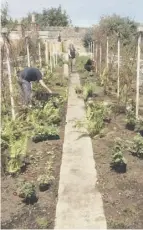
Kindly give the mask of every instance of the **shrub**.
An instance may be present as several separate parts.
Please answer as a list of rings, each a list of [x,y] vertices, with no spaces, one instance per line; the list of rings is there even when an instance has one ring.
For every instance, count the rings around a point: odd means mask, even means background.
[[[131,151],[133,154],[134,155],[140,158],[143,158],[143,137],[139,134],[138,134],[134,137],[133,141],[133,145],[131,149]]]

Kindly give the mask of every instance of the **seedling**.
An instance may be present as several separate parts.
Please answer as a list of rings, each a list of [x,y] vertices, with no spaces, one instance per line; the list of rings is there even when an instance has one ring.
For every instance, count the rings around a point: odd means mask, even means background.
[[[21,183],[20,187],[18,189],[18,194],[20,198],[23,198],[23,202],[27,204],[32,204],[36,202],[37,202],[38,199],[36,195],[35,185],[32,183],[23,181],[25,182]]]
[[[121,143],[121,138],[120,140],[119,138],[115,140],[115,144],[113,148],[113,152],[111,165],[110,165],[112,169],[114,169],[116,172],[121,173],[125,173],[126,171],[127,166],[127,162],[123,155],[123,147]]]
[[[40,175],[37,180],[39,184],[39,187],[40,191],[44,191],[48,190],[51,185],[51,184],[54,179],[54,177],[47,175]]]
[[[143,158],[143,137],[139,134],[138,134],[134,137],[133,141],[133,145],[131,150],[132,154],[140,158]]]

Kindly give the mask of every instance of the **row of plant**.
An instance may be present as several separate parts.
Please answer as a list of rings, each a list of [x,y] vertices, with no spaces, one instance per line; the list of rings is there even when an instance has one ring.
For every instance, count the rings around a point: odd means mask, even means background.
[[[98,102],[94,101],[93,98],[94,92],[94,88],[93,84],[86,83],[83,87],[75,87],[75,90],[77,94],[83,97],[83,98],[86,103],[86,117],[85,121],[79,121],[75,124],[79,128],[85,126],[89,133],[91,137],[96,137],[94,136],[98,135],[102,138],[105,134],[104,131],[104,127],[105,127],[107,123],[111,122],[112,116],[115,110],[116,104],[115,105],[110,103]],[[135,108],[134,104],[132,100],[129,100],[127,109],[126,110],[126,120],[125,118],[126,123],[125,128],[127,128],[136,131],[137,133],[132,143],[129,144],[133,147],[128,148],[128,150],[132,152],[133,155],[135,155],[140,158],[143,158],[143,137],[142,139],[143,131],[143,121],[141,120],[136,121],[135,116]],[[118,139],[117,139],[113,147],[113,152],[112,157],[111,168],[114,169],[118,172],[125,172],[126,170],[127,163],[125,158],[124,157],[123,153],[125,149],[126,148],[122,145],[123,141],[124,140]]]
[[[16,81],[13,82],[14,90],[15,88],[14,94],[16,113],[16,119],[12,121],[11,115],[9,109],[9,101],[5,98],[2,109],[2,133],[1,137],[2,159],[2,167],[3,171],[12,174],[19,172],[25,168],[27,164],[27,149],[29,138],[34,142],[37,142],[46,140],[59,139],[59,132],[58,128],[61,120],[61,114],[64,104],[66,100],[66,83],[56,69],[51,74],[47,67],[43,67],[42,70],[44,76],[44,80],[46,84],[53,88],[57,85],[60,92],[60,96],[55,94],[52,98],[48,93],[41,91],[41,87],[37,84],[33,84],[33,106],[30,110],[30,108],[21,109],[21,106],[19,102],[19,92]]]

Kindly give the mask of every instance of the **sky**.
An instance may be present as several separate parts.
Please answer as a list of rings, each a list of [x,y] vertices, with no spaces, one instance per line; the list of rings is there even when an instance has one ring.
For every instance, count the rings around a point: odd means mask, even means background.
[[[7,0],[9,7],[9,14],[14,18],[20,18],[27,15],[28,12],[34,11],[41,12],[43,8],[56,7],[58,7],[60,3],[62,7],[62,8],[66,10],[67,13],[70,17],[72,21],[72,24],[76,26],[91,26],[99,21],[101,16],[106,15],[110,15],[114,13],[118,14],[122,16],[128,16],[133,19],[139,22],[143,23],[143,0],[89,0],[35,0]],[[0,2],[2,3],[5,1],[3,0]]]

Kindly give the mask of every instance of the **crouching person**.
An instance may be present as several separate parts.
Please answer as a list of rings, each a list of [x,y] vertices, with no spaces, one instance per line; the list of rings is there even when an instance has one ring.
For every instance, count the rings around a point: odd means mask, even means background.
[[[47,87],[42,79],[42,75],[40,71],[39,70],[39,69],[31,67],[27,67],[25,68],[21,71],[17,71],[18,81],[19,84],[21,89],[22,95],[24,102],[25,105],[30,105],[31,107],[32,92],[32,88],[31,86],[32,82],[36,82],[41,84],[42,87],[46,89],[49,93],[52,93],[52,91]]]
[[[84,69],[90,73],[90,75],[93,75],[94,65],[94,61],[93,60],[89,58],[84,66]]]

